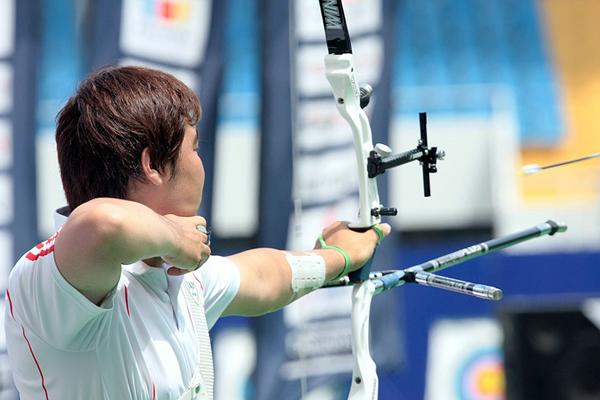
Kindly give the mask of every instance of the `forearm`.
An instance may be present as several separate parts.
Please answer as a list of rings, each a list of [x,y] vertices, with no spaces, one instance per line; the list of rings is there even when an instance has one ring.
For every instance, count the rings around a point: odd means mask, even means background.
[[[91,237],[97,237],[98,242],[98,251],[103,253],[119,264],[126,264],[149,258],[169,255],[175,251],[176,245],[176,236],[168,220],[140,203],[118,199],[103,198],[93,200],[74,211],[72,217],[74,221],[87,226],[82,228],[90,232]]]
[[[118,282],[121,271],[121,264],[127,264],[140,260],[169,254],[175,241],[169,227],[162,217],[141,204],[115,199],[95,199],[75,209],[63,227],[55,242],[55,259],[59,270],[65,279],[93,302],[98,303]]]
[[[238,265],[240,272],[240,288],[237,295],[225,312],[230,315],[260,315],[281,308],[314,289],[321,282],[331,281],[341,274],[356,270],[366,263],[372,256],[377,243],[390,232],[390,225],[381,224],[375,229],[359,232],[351,230],[346,222],[336,222],[323,230],[319,246],[326,247],[305,252],[291,252],[290,261],[285,252],[272,249],[255,249],[229,257]],[[311,257],[303,258],[308,252],[322,257],[322,261]]]
[[[166,217],[158,214],[146,206],[136,202],[110,199],[115,208],[109,211],[115,214],[108,218],[116,218],[117,228],[109,243],[120,259],[120,263],[126,264],[154,257],[174,256],[178,249],[178,238],[176,229]]]
[[[302,289],[295,292],[292,288],[292,271],[286,253],[296,257],[313,253],[323,258],[325,266],[325,281],[333,280],[343,270],[345,263],[344,257],[338,251],[330,249],[317,249],[305,252],[286,252],[273,249],[262,248],[247,251],[230,257],[240,267],[241,281],[240,292],[227,311],[227,314],[244,315],[261,315],[281,308],[315,289]]]

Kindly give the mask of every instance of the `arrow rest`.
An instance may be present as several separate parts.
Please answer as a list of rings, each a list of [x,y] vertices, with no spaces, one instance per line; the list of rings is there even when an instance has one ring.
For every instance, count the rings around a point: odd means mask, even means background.
[[[371,85],[367,84],[361,84],[360,87],[359,91],[360,95],[360,107],[363,109],[369,104],[371,96],[373,92],[373,89]]]

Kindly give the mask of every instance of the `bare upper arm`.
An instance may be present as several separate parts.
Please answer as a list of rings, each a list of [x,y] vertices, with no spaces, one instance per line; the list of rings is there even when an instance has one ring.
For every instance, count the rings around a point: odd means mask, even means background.
[[[247,251],[227,257],[234,262],[238,267],[240,275],[240,286],[237,294],[225,311],[223,315],[236,315],[255,316],[265,314],[281,307],[289,302],[289,285],[291,274],[282,252],[272,249],[261,248]]]
[[[94,303],[99,303],[118,282],[120,276],[121,264],[118,255],[112,248],[115,233],[119,226],[118,216],[111,210],[112,205],[92,201],[77,208],[72,214],[61,230],[55,241],[55,249],[54,254],[57,267],[63,277],[74,287]]]

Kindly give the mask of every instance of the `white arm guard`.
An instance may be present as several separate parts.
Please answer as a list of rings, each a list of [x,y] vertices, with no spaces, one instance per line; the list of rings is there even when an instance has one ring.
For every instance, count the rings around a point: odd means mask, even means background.
[[[291,285],[293,292],[297,292],[303,289],[312,289],[320,287],[324,284],[326,275],[325,260],[320,256],[316,254],[309,254],[297,256],[286,252],[286,258],[290,266],[292,274]]]

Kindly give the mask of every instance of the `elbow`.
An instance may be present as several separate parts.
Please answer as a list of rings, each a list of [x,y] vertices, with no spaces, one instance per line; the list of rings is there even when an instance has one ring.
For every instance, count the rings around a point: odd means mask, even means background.
[[[123,210],[116,205],[111,203],[91,201],[78,207],[73,213],[71,217],[73,224],[77,227],[77,231],[93,244],[98,250],[107,246],[113,247],[115,244],[122,243],[121,237],[123,236],[125,221],[125,216]]]

